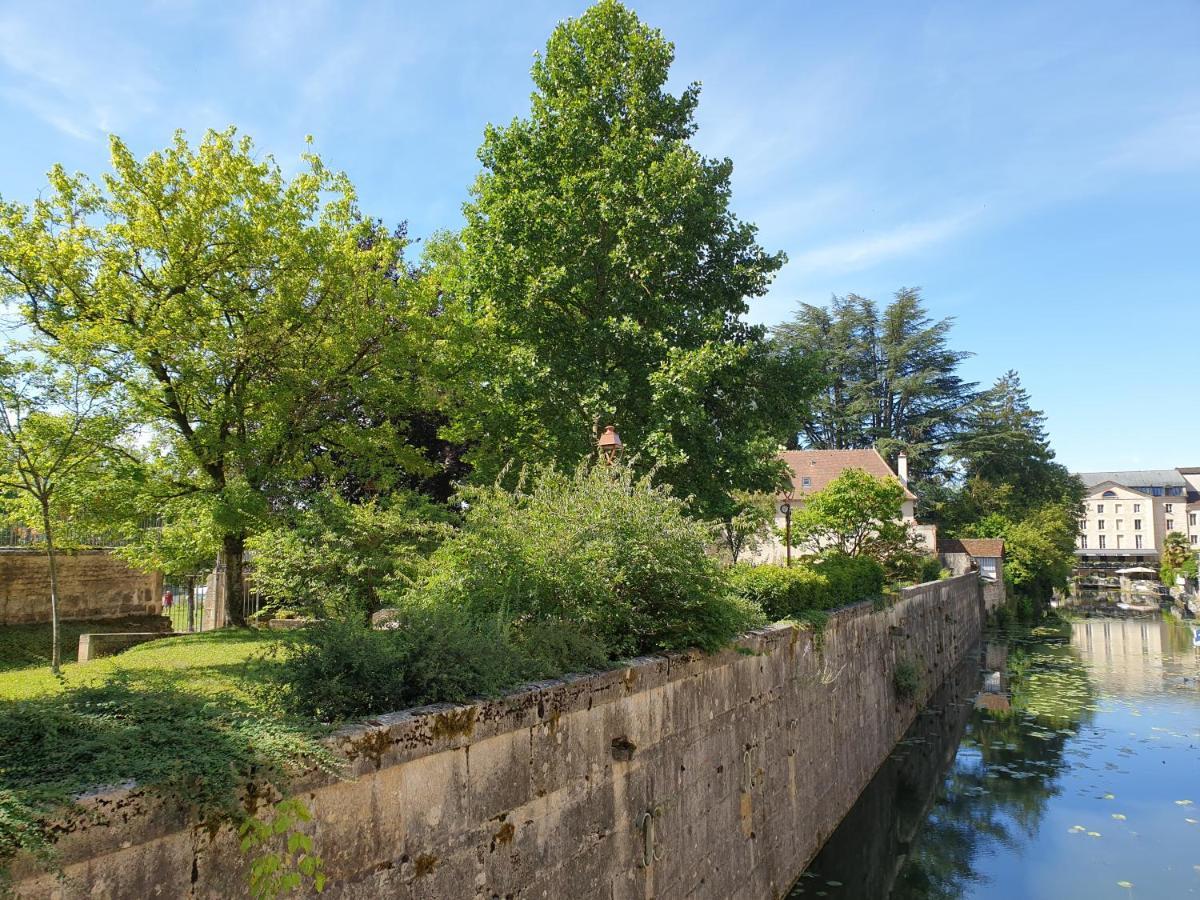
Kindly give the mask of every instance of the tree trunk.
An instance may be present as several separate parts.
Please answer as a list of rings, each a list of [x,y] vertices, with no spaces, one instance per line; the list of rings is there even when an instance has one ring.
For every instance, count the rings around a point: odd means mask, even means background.
[[[195,588],[196,576],[190,574],[187,578],[187,629],[189,633],[195,632],[195,619],[194,615],[195,609]]]
[[[237,535],[225,535],[222,540],[222,547],[218,557],[218,566],[222,576],[224,598],[228,623],[243,628],[246,624],[243,591],[244,584],[243,569],[244,545],[244,535]]]
[[[48,500],[44,499],[40,502],[42,507],[43,527],[46,541],[50,582],[52,633],[51,669],[54,674],[59,674],[61,666],[60,632],[56,557],[48,504]]]

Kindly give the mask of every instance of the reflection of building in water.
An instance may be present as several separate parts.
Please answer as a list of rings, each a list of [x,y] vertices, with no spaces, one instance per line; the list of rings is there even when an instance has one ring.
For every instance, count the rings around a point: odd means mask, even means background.
[[[1163,678],[1196,670],[1197,655],[1189,649],[1185,650],[1174,627],[1158,618],[1140,619],[1089,619],[1073,622],[1071,642],[1089,668],[1091,680],[1109,691],[1139,691],[1148,688],[1157,689]]]

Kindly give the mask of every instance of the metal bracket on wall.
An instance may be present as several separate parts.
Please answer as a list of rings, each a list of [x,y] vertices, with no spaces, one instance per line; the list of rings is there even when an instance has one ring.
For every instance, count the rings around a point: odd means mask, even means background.
[[[652,866],[654,862],[660,861],[665,855],[665,851],[661,851],[655,847],[655,817],[661,813],[661,807],[656,806],[650,811],[644,813],[639,822],[639,826],[643,832],[643,855],[642,864],[645,869]]]

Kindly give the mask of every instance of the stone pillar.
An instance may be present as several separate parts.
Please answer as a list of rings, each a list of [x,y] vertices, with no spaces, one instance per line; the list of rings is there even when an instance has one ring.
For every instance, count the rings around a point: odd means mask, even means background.
[[[225,572],[223,563],[218,563],[217,567],[209,575],[206,580],[206,590],[201,627],[202,632],[224,627],[228,622],[228,603],[225,588]]]

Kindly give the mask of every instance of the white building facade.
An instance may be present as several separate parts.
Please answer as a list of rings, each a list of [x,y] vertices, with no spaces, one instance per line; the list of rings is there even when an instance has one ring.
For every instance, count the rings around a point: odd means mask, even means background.
[[[1110,562],[1116,564],[1137,563],[1158,564],[1167,534],[1177,532],[1184,535],[1191,546],[1200,551],[1200,467],[1179,469],[1120,471],[1077,473],[1087,491],[1076,544],[1076,556],[1081,562],[1095,564]]]

